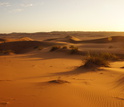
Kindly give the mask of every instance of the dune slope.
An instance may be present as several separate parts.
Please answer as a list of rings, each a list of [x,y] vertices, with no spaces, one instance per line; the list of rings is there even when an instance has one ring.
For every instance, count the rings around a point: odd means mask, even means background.
[[[5,107],[3,106],[12,107],[28,107],[26,106],[35,107],[50,107],[48,106],[55,107],[69,107],[67,106],[76,107],[83,107],[81,106],[90,107],[123,107],[124,105],[124,96],[123,92],[119,87],[121,86],[115,86],[117,83],[121,85],[123,84],[123,77],[119,80],[118,80],[123,73],[124,72],[113,71],[113,64],[111,69],[107,69],[98,71],[92,71],[82,72],[86,70],[81,69],[77,69],[82,63],[81,59],[80,61],[80,56],[75,56],[69,55],[62,53],[52,53],[47,50],[48,49],[44,50],[40,51],[39,54],[34,53],[19,55],[0,56],[0,69],[1,67],[0,76],[0,107]],[[67,81],[70,83],[58,84],[54,83],[50,83],[49,81],[57,79],[62,79]],[[120,71],[124,70],[117,66],[117,67]]]

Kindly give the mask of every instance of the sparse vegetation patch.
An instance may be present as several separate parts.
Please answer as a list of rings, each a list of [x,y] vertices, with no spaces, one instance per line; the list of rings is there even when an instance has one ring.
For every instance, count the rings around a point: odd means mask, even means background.
[[[68,49],[68,47],[67,46],[63,46],[62,49]]]
[[[91,53],[93,54],[89,53],[87,56],[85,63],[83,66],[86,68],[91,68],[104,67],[109,67],[109,62],[112,61],[119,60],[119,57],[114,54],[110,53]]]
[[[53,52],[51,51],[55,51],[61,49],[61,46],[53,46],[50,51]]]
[[[112,61],[119,60],[119,57],[116,55],[111,53],[105,52],[103,53],[90,53],[89,52],[88,57],[99,57],[105,60]]]
[[[70,49],[70,54],[79,54],[79,52],[78,48],[72,48],[74,49]]]
[[[106,60],[100,57],[89,57],[86,61],[84,65],[85,68],[91,68],[104,67],[108,67],[109,66],[109,62]]]
[[[71,45],[70,48],[70,54],[79,54],[80,52],[78,48],[78,47]]]

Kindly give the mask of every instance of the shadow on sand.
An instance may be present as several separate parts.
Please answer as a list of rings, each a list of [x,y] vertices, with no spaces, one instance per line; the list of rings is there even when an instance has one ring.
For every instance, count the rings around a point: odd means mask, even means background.
[[[114,88],[120,88],[123,92],[124,90],[124,75],[120,77],[119,78],[116,82],[116,84]]]
[[[91,69],[93,68],[89,69],[88,69],[82,66],[79,67],[71,71],[64,72],[54,73],[50,75],[55,76],[64,76],[75,75],[79,75],[84,73],[93,72],[97,72],[98,70],[102,70],[100,69]]]
[[[94,72],[96,72],[102,69],[94,69],[96,70],[92,69],[87,69],[81,66],[82,67],[75,68],[74,70],[62,72],[54,73],[44,75],[40,76],[36,76],[30,77],[22,78],[19,80],[26,79],[36,79],[40,78],[53,77],[66,76],[79,75],[85,73]]]
[[[21,56],[18,57],[27,58],[33,58],[28,60],[41,60],[54,59],[62,58],[65,59],[65,58],[68,59],[81,59],[82,57],[82,55],[70,55],[69,53],[63,52],[52,52],[46,51],[48,52],[36,52],[25,54]],[[42,51],[42,50],[41,49],[41,51]]]

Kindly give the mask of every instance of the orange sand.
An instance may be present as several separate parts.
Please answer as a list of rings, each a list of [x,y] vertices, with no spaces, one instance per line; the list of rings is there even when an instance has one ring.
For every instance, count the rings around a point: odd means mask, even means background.
[[[96,71],[83,69],[84,68],[79,68],[82,64],[82,60],[81,60],[83,56],[79,55],[71,55],[65,52],[49,52],[50,49],[50,45],[46,45],[42,44],[44,48],[43,50],[34,49],[30,46],[30,52],[22,54],[2,55],[0,57],[0,107],[124,107],[124,68],[120,68],[124,66],[124,61],[110,62],[110,68],[106,68],[102,67],[101,69]],[[122,45],[114,45],[118,43],[109,44],[111,43],[104,43],[100,44],[94,43],[78,43],[80,44],[75,44],[85,51],[93,50],[97,51],[101,49],[102,46],[104,51],[106,48],[111,52],[118,52],[115,50],[121,50],[122,54],[124,50],[119,47]],[[69,41],[61,39],[54,40],[54,44],[52,41],[48,42],[48,41],[44,44],[48,43],[52,45],[58,44],[70,45]],[[59,79],[57,78],[68,81],[70,83],[59,84],[55,83],[51,83],[48,81]],[[112,49],[108,49],[111,44],[113,47]],[[24,48],[19,48],[22,49]]]

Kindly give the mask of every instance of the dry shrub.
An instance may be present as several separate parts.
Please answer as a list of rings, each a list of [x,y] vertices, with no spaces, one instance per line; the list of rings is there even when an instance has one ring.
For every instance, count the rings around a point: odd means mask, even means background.
[[[78,47],[72,45],[68,48],[70,48],[70,54],[79,54],[80,52],[78,48]]]
[[[61,46],[53,46],[50,50],[51,52],[54,51],[61,49]]]
[[[74,49],[70,49],[70,54],[79,54],[79,52],[78,48],[72,48]]]
[[[104,67],[108,67],[109,66],[109,62],[106,60],[100,57],[89,57],[86,61],[84,65],[85,68],[91,68]]]
[[[69,48],[73,49],[74,48],[76,47],[73,45],[72,44]]]
[[[67,46],[63,46],[62,49],[68,49],[68,47]]]
[[[85,68],[93,68],[96,67],[94,68],[99,67],[108,67],[109,65],[109,61],[112,61],[119,60],[119,57],[114,54],[110,53],[91,53],[93,54],[88,54],[87,59],[86,57],[86,61],[84,65]]]
[[[106,52],[102,53],[98,53],[93,55],[93,56],[100,57],[106,60],[111,61],[118,60],[120,58],[114,54]]]

